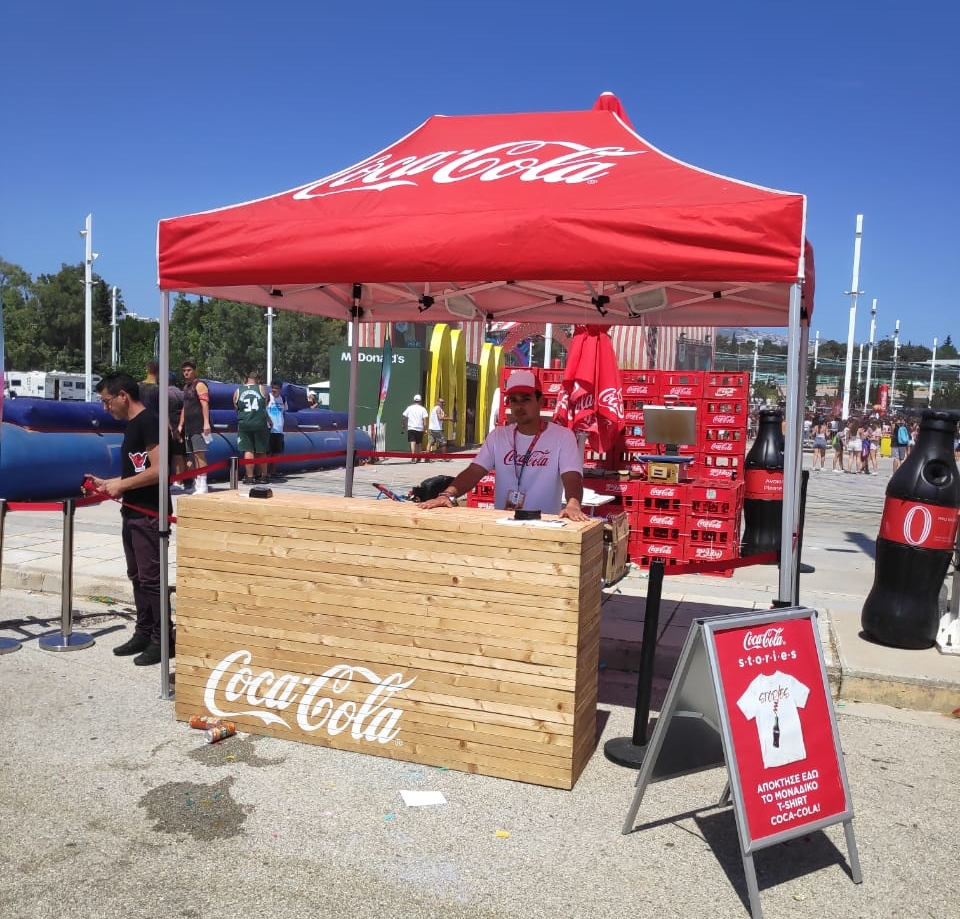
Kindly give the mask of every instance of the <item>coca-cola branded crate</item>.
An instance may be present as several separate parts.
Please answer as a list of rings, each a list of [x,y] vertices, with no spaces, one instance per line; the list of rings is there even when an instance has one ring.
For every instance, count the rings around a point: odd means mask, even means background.
[[[495,473],[487,473],[477,484],[470,494],[480,498],[489,498],[492,502],[495,492]]]
[[[488,497],[481,497],[471,492],[466,497],[467,507],[475,508],[494,509],[494,501],[492,496]]]
[[[562,382],[564,374],[564,370],[548,369],[543,369],[539,371],[539,379],[541,387],[541,391],[546,395],[553,395],[555,398],[562,388]]]
[[[646,370],[622,369],[620,372],[621,386],[625,394],[631,387],[646,387],[646,389],[639,388],[630,390],[632,392],[650,395],[657,395],[662,373],[656,370]]]
[[[744,456],[746,451],[746,427],[700,427],[699,453],[735,456]]]
[[[728,480],[713,482],[698,480],[690,484],[688,491],[688,517],[715,517],[732,518],[737,516],[742,508],[743,494],[743,481]]]
[[[585,469],[605,471],[614,471],[617,467],[617,462],[618,454],[614,450],[610,453],[599,453],[589,449],[585,449],[583,467]]]
[[[638,433],[626,433],[619,439],[618,446],[622,452],[633,452],[652,453],[656,452],[656,445],[648,444],[642,434],[642,427],[638,426],[631,426],[626,429],[629,432],[640,432]]]
[[[600,518],[607,519],[621,515],[629,516],[629,511],[619,498],[613,501],[598,505],[585,504],[583,507],[584,512],[589,516],[600,519]]]
[[[698,413],[697,421],[700,428],[747,429],[749,420],[749,403],[747,399],[714,399],[704,398],[701,403]]]
[[[687,483],[660,483],[647,481],[638,483],[639,510],[649,513],[656,511],[662,511],[680,513],[687,502]]]
[[[715,542],[706,542],[686,543],[684,561],[691,563],[695,563],[699,561],[724,561],[739,558],[739,541],[735,539],[722,545]]]
[[[642,426],[644,422],[644,406],[646,402],[636,399],[624,400],[624,421],[627,426],[636,425]]]
[[[731,481],[740,479],[744,460],[743,454],[701,452],[698,456],[696,478],[714,481]]]
[[[739,517],[728,518],[704,516],[687,516],[688,535],[688,549],[692,551],[695,547],[706,544],[714,545],[723,548],[728,547],[739,542]]]
[[[684,539],[686,518],[685,514],[682,508],[676,511],[657,511],[649,512],[641,510],[635,512],[631,521],[632,533],[639,538],[647,541],[679,543]]]
[[[685,405],[698,403],[703,393],[703,372],[671,371],[662,372],[660,380],[660,396],[665,404],[677,404]],[[680,401],[677,403],[671,402],[670,397]]]
[[[702,393],[705,399],[748,399],[750,390],[750,373],[739,372],[708,372],[704,376]]]
[[[637,480],[623,477],[601,479],[599,482],[589,481],[589,487],[601,495],[613,495],[622,503],[623,509],[632,511],[638,508],[639,488],[642,483]]]
[[[652,559],[662,559],[668,568],[673,568],[683,563],[685,554],[685,544],[684,540],[674,543],[666,541],[648,540],[631,533],[628,548],[630,560],[641,568],[649,568]]]

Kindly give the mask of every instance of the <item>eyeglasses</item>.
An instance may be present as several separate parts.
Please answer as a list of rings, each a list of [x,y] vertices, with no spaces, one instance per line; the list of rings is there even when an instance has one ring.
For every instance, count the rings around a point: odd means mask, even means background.
[[[106,397],[108,398],[101,398],[101,402],[105,408],[109,409],[114,401],[124,393],[118,393],[117,395]]]

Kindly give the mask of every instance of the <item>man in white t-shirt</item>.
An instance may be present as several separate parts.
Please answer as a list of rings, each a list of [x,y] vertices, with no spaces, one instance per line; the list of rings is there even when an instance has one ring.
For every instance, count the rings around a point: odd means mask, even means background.
[[[588,519],[581,508],[583,489],[582,465],[576,438],[572,430],[541,419],[542,392],[538,389],[535,375],[530,370],[517,370],[509,375],[504,391],[514,423],[491,430],[473,462],[453,480],[437,498],[421,503],[421,508],[454,507],[459,496],[472,489],[490,470],[496,473],[494,505],[497,509],[538,511],[580,521]]]
[[[411,461],[415,463],[420,462],[420,456],[423,446],[423,440],[429,414],[422,404],[422,396],[418,394],[414,396],[413,403],[402,412],[402,429],[406,432],[407,440],[409,444],[410,452],[415,458]]]

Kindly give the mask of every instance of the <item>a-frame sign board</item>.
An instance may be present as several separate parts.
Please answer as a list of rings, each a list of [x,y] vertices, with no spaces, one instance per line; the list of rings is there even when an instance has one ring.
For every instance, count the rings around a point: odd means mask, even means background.
[[[692,624],[636,781],[636,789],[622,833],[631,833],[647,784],[725,765],[729,779],[720,804],[732,799],[753,919],[763,919],[752,852],[842,821],[854,883],[863,881],[852,824],[853,812],[822,650],[816,628],[816,612],[800,607],[699,619]]]

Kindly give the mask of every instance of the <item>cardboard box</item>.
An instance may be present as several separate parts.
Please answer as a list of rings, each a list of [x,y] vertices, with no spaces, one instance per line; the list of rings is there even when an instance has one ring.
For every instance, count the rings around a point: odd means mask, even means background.
[[[604,547],[603,580],[605,584],[610,584],[620,579],[625,574],[628,551],[628,543],[630,531],[629,515],[625,512],[608,517],[604,527]]]

